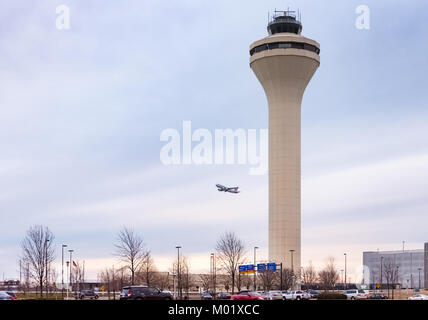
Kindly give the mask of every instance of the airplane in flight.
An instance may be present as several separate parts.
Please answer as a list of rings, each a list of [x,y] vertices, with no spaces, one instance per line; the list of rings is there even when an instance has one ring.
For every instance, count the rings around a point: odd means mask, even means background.
[[[239,188],[240,187],[226,187],[220,184],[216,184],[216,188],[217,187],[219,192],[223,192],[236,193],[234,194],[240,193]]]

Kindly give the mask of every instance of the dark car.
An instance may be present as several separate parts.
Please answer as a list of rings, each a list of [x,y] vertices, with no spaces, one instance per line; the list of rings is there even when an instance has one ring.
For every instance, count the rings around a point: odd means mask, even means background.
[[[77,293],[76,295],[76,299],[80,299],[82,300],[86,298],[93,299],[97,299],[99,298],[98,294],[97,294],[92,290],[82,290],[82,291]]]
[[[161,291],[160,289],[152,287],[144,286],[127,286],[122,289],[120,296],[120,300],[172,300],[173,298],[170,292]]]
[[[308,293],[310,294],[311,298],[316,299],[318,297],[319,293],[318,291],[314,290],[309,290]]]
[[[213,295],[211,293],[207,292],[203,292],[201,295],[201,300],[213,300]]]
[[[385,295],[377,293],[373,294],[369,297],[369,299],[373,299],[377,300],[382,299],[387,299],[389,298]]]
[[[220,292],[219,294],[218,292],[217,298],[220,300],[230,300],[231,298],[231,294],[230,294],[226,292]]]
[[[4,291],[0,291],[0,300],[14,300],[11,296]]]

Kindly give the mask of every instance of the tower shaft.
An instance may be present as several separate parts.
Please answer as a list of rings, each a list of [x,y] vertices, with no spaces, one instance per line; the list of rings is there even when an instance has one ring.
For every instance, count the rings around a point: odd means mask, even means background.
[[[319,53],[319,43],[290,32],[278,32],[252,44],[251,51],[250,65],[265,91],[269,106],[269,259],[274,262],[283,264],[284,268],[293,269],[295,273],[299,273],[301,264],[301,105],[304,92],[309,82],[320,64]]]

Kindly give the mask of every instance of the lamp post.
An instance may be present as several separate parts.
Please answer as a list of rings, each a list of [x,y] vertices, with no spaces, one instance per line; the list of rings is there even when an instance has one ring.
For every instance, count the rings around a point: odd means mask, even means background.
[[[411,275],[410,273],[411,282],[410,280],[411,289],[414,289],[413,273],[413,267],[412,256],[412,252],[410,252],[410,269]]]
[[[382,290],[383,274],[382,275],[383,267],[383,261],[384,257],[382,256],[381,257],[380,273],[380,289]]]
[[[177,297],[179,294],[180,299],[182,298],[181,289],[180,269],[180,250],[181,246],[176,246],[177,252],[177,290],[178,292]]]
[[[69,277],[69,273],[68,271],[69,265],[69,261],[66,261],[67,273],[68,277]],[[69,288],[67,288],[67,293],[66,291],[67,295],[67,301],[69,297]],[[67,284],[68,283],[70,283],[70,278],[68,280]]]
[[[420,291],[421,287],[421,272],[422,268],[418,268],[419,276],[419,283],[418,288]]]
[[[256,250],[260,248],[258,247],[254,247],[254,291],[258,290],[256,288]]]
[[[293,249],[288,250],[290,251],[291,255],[291,263],[292,277],[292,281],[293,291],[295,286],[294,281],[294,261],[293,263],[294,252],[295,250]]]
[[[45,239],[45,270],[46,288],[46,296],[48,299],[48,242],[50,241],[49,239]]]
[[[64,244],[62,246],[62,286],[61,288],[62,298],[64,298],[64,248],[68,246]]]
[[[215,253],[213,253],[213,265],[214,269],[213,267],[214,271],[214,298],[215,300],[216,292],[216,260]]]
[[[341,271],[340,269],[342,282],[343,290],[344,288],[344,284],[343,271],[345,270],[342,269]]]
[[[175,280],[176,274],[174,273],[172,274],[173,278],[173,290],[175,298],[176,299],[177,299],[176,290]]]
[[[74,250],[68,250],[70,256],[69,265],[70,265],[69,276],[70,291],[72,291],[72,254]]]
[[[213,299],[215,299],[216,293],[216,264],[215,253],[211,253],[210,257],[211,265],[211,277],[213,289],[213,295],[214,295]]]
[[[210,278],[208,290],[208,292],[210,288],[213,284],[213,265],[212,258],[213,260],[213,255],[211,252],[210,257]]]
[[[345,262],[344,273],[344,281],[345,279],[344,283],[345,291],[347,288],[347,255],[348,254],[344,253]]]

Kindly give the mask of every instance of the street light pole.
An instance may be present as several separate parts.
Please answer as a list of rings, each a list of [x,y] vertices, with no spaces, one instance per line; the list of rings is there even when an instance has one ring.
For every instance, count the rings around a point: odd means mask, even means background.
[[[66,261],[67,273],[69,279],[68,280],[68,284],[70,283],[70,279],[68,270],[69,266],[69,261]],[[67,295],[67,301],[69,297],[69,287],[68,289],[69,285],[67,288],[67,293],[66,291]]]
[[[343,272],[344,270],[343,269],[339,271],[341,271],[342,287],[343,286],[344,289],[344,281]]]
[[[46,292],[46,298],[48,298],[48,245],[49,239],[45,239],[45,268]]]
[[[383,275],[382,273],[383,269],[383,261],[384,257],[382,256],[381,255],[381,259],[380,272],[380,287],[381,291],[382,291]]]
[[[289,250],[291,254],[291,263],[292,277],[292,281],[293,291],[295,286],[294,279],[295,281],[294,276],[294,264],[293,260],[294,256],[294,251],[296,250],[292,249],[290,250]]]
[[[176,246],[177,252],[178,252],[177,257],[177,286],[178,294],[176,294],[180,296],[180,300],[182,298],[181,287],[180,270],[180,250],[181,246]]]
[[[72,252],[75,250],[68,250],[70,255],[69,266],[70,264],[69,278],[69,282],[70,286],[69,290],[72,291]]]
[[[213,255],[211,252],[210,257],[210,282],[208,290],[209,292],[209,289],[212,285],[213,287]],[[213,291],[213,288],[212,289]]]
[[[62,286],[61,288],[62,298],[64,298],[64,248],[68,246],[63,244],[62,245]]]
[[[213,289],[213,295],[214,295],[213,299],[215,299],[216,293],[216,264],[215,253],[211,253],[211,266],[212,270],[211,277]]]
[[[412,256],[412,252],[410,252],[410,268],[411,276],[410,274],[411,280],[411,288],[414,289],[413,278],[413,267]]]
[[[254,247],[254,291],[258,290],[256,288],[256,250],[260,248],[258,247]]]
[[[214,298],[215,300],[216,292],[216,260],[215,253],[213,254],[213,258],[214,274]]]
[[[421,270],[423,269],[419,268],[418,267],[419,277],[419,284],[418,287],[420,291],[421,288]]]
[[[347,288],[347,255],[348,254],[344,253],[345,261],[344,276],[345,280],[344,278],[345,282],[344,280],[345,291]]]

